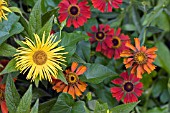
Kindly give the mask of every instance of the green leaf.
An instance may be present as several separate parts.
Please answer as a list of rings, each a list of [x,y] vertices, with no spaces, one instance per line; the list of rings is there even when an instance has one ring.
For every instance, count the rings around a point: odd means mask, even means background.
[[[41,37],[42,37],[44,32],[45,32],[46,40],[49,35],[52,28],[54,16],[52,16],[49,20],[48,22],[47,20],[47,22],[41,29],[38,34],[40,38]]]
[[[158,33],[163,32],[163,30],[157,27],[151,26],[150,25],[147,29],[149,32],[154,33]]]
[[[24,29],[20,23],[18,22],[19,18],[19,16],[17,16],[13,13],[10,13],[8,16],[8,21],[4,21],[0,23],[0,37],[1,41],[0,39],[0,45],[10,37],[14,35],[15,34],[17,34],[23,31]]]
[[[164,69],[170,74],[170,65],[169,67],[170,63],[170,59],[169,61],[170,57],[170,53],[169,50],[166,45],[162,42],[158,41],[156,44],[156,46],[158,49],[157,53],[157,57],[155,61],[155,64],[163,68]]]
[[[39,99],[37,99],[37,100],[33,107],[32,108],[30,113],[38,113],[38,111]]]
[[[74,33],[70,33],[62,32],[61,37],[62,38],[61,41],[60,45],[64,46],[65,50],[63,50],[69,53],[65,55],[67,57],[66,61],[67,59],[68,63],[69,63],[71,59],[70,59],[73,54],[75,53],[76,49],[76,44],[80,41],[82,40],[87,36],[83,34],[79,32],[80,33],[72,32]]]
[[[29,30],[29,35],[31,39],[32,37],[34,32],[35,33],[37,34],[39,30],[40,30],[42,25],[41,18],[41,0],[38,0],[34,6],[30,14],[29,21],[29,26],[28,24]]]
[[[131,112],[134,108],[140,101],[137,102],[125,104],[120,105],[115,107],[111,109],[112,113],[130,113],[130,110]]]
[[[32,86],[31,84],[29,88],[23,96],[21,100],[20,101],[19,105],[18,105],[16,113],[30,113],[30,109],[32,98]]]
[[[76,53],[84,60],[88,62],[90,61],[90,60],[91,46],[89,41],[82,41],[78,43]]]
[[[87,71],[83,74],[85,75],[85,79],[86,80],[82,79],[81,80],[95,84],[97,84],[101,82],[105,79],[109,77],[117,75],[116,73],[107,67],[100,64],[87,64]]]
[[[97,100],[96,103],[96,104],[95,108],[94,113],[107,113],[108,107],[107,103],[100,104]]]
[[[77,55],[79,54],[74,53],[72,57],[71,58],[71,62],[76,62],[84,64],[86,64],[86,62],[79,56]]]
[[[65,83],[66,84],[68,84],[64,75],[62,71],[60,69],[58,72],[58,79],[59,79]]]
[[[16,49],[12,46],[6,43],[4,43],[0,45],[0,56],[11,57],[16,53]]]
[[[10,113],[16,113],[17,107],[19,103],[20,99],[20,97],[19,93],[18,93],[13,80],[11,76],[8,76],[7,78],[6,85],[5,94],[5,98],[8,109]]]
[[[97,26],[98,24],[97,19],[95,18],[91,18],[89,19],[88,19],[87,23],[84,24],[84,31],[89,32],[91,31],[91,27],[94,25]]]
[[[66,93],[61,93],[63,94],[60,94],[57,101],[50,112],[51,113],[85,113],[86,109],[85,108],[85,103],[83,101],[79,101],[75,102],[74,101],[71,95]]]
[[[9,9],[13,12],[19,13],[21,16],[22,14],[21,10],[17,7],[9,7]]]
[[[136,27],[132,24],[126,24],[122,26],[122,29],[128,31],[136,31]]]
[[[49,112],[52,108],[56,101],[56,97],[55,99],[50,99],[50,100],[39,105],[39,109],[38,113],[49,113]]]
[[[0,72],[0,75],[6,74],[7,73],[16,72],[17,70],[15,67],[16,62],[15,59],[14,59],[10,60],[10,61],[5,68],[5,70],[4,68],[2,72]]]

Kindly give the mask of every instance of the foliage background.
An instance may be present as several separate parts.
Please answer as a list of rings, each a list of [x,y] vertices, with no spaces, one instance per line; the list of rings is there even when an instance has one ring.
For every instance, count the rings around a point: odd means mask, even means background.
[[[92,7],[90,0],[88,1],[91,7],[92,15],[85,25],[77,29],[64,27],[64,23],[61,24],[57,22],[58,10],[57,6],[60,0],[8,0],[10,8],[13,12],[8,15],[8,21],[3,21],[0,25],[0,59],[7,59],[11,60],[4,70],[0,74],[9,75],[2,80],[6,83],[6,99],[9,111],[12,113],[29,113],[31,109],[31,113],[48,113],[46,112],[55,113],[83,113],[87,112],[102,113],[106,113],[109,109],[114,113],[127,113],[131,111],[135,113],[166,113],[170,112],[170,65],[170,9],[170,0],[123,0],[123,3],[120,9],[113,9],[113,12],[109,13],[102,13]],[[56,33],[54,34],[62,39],[61,45],[65,46],[69,53],[67,57],[68,65],[73,61],[76,61],[90,67],[90,70],[80,79],[87,82],[88,82],[88,88],[82,97],[75,101],[71,97],[70,95],[63,93],[57,93],[52,90],[52,85],[45,81],[40,82],[38,87],[33,83],[25,79],[25,75],[20,74],[15,68],[15,60],[12,60],[14,54],[17,47],[22,44],[20,40],[23,40],[25,36],[32,37],[34,33],[42,34],[44,30],[48,33],[51,31],[51,27]],[[142,81],[144,85],[144,94],[138,99],[141,100],[139,104],[135,103],[125,105],[116,101],[112,96],[109,89],[112,85],[110,81],[117,77],[125,68],[121,60],[108,59],[101,54],[95,52],[95,45],[91,45],[88,39],[86,32],[90,31],[91,25],[107,24],[116,29],[120,26],[125,34],[129,35],[131,39],[139,37],[142,43],[149,47],[156,46],[158,49],[156,61],[154,63],[158,67],[150,75],[146,74],[143,77]],[[17,76],[17,80],[14,85],[12,78]],[[63,76],[61,75],[58,77],[63,80]],[[90,75],[96,75],[91,78]],[[123,105],[118,106],[119,104]]]

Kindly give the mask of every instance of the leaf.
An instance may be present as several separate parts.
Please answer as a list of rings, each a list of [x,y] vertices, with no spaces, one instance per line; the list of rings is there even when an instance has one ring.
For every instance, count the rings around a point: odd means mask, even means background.
[[[136,31],[136,27],[132,24],[126,24],[122,26],[122,29],[128,31]]]
[[[132,10],[132,18],[135,25],[135,27],[140,34],[141,31],[141,26],[142,26],[140,22],[140,16],[135,7],[133,5]]]
[[[50,112],[51,113],[85,113],[86,109],[85,108],[85,103],[83,101],[79,101],[75,102],[74,101],[71,95],[66,93],[61,93],[63,94],[60,94],[57,100],[57,101]]]
[[[82,41],[78,43],[76,53],[84,60],[88,62],[90,61],[90,60],[91,46],[89,41]]]
[[[30,14],[29,21],[29,26],[28,24],[29,32],[29,36],[32,37],[34,32],[35,33],[37,34],[39,30],[40,30],[42,25],[41,18],[41,0],[38,0],[34,6]]]
[[[30,113],[30,109],[32,98],[32,86],[31,84],[29,88],[23,96],[21,100],[20,101],[19,105],[18,105],[16,113]]]
[[[39,99],[37,99],[37,100],[33,107],[32,108],[30,113],[38,113],[38,111]]]
[[[0,72],[0,75],[6,74],[7,73],[16,72],[17,70],[15,67],[16,62],[15,59],[11,59],[13,60],[10,60],[8,64],[6,65],[5,70],[4,68],[2,72]]]
[[[7,78],[6,85],[5,94],[5,98],[8,109],[10,113],[16,113],[17,107],[19,103],[20,99],[20,97],[19,93],[18,93],[13,80],[11,76],[8,76]]]
[[[9,9],[13,12],[19,13],[21,16],[22,14],[21,10],[17,7],[9,7]]]
[[[77,55],[79,54],[74,53],[72,57],[71,58],[71,62],[76,62],[84,64],[86,64],[86,62],[79,56]]]
[[[0,37],[1,41],[0,39],[0,45],[10,37],[14,35],[15,34],[17,34],[23,31],[24,29],[20,23],[18,22],[19,18],[19,16],[17,16],[13,13],[10,13],[8,16],[8,21],[4,21],[0,23]]]
[[[156,46],[158,49],[157,53],[157,57],[155,61],[155,64],[163,68],[164,69],[170,74],[170,65],[169,67],[170,63],[170,59],[169,61],[170,57],[170,53],[169,50],[166,45],[162,42],[157,41],[159,42],[156,43]]]
[[[137,102],[125,104],[120,105],[115,107],[111,109],[112,113],[130,113],[130,110],[131,112],[134,108],[140,101]]]
[[[56,101],[56,97],[55,99],[50,99],[50,100],[39,105],[39,109],[38,113],[49,113],[49,112],[52,108]]]
[[[95,108],[94,113],[107,113],[108,107],[107,103],[100,104],[97,100],[96,103],[96,104]]]
[[[85,79],[81,79],[87,82],[94,83],[92,84],[97,84],[101,82],[105,79],[109,77],[117,75],[116,73],[107,67],[100,64],[87,64],[86,67],[87,65],[87,70],[84,74],[86,79],[84,80]]]
[[[0,56],[11,57],[16,53],[16,49],[12,46],[6,43],[4,43],[0,45]]]
[[[158,33],[163,32],[163,30],[157,27],[151,26],[150,25],[147,29],[149,32],[154,33]]]
[[[49,35],[52,28],[52,27],[54,16],[52,16],[49,20],[48,22],[47,20],[47,22],[41,29],[38,34],[40,38],[41,37],[42,37],[44,32],[45,32],[46,40]]]
[[[60,69],[58,72],[58,79],[59,79],[65,83],[66,84],[68,84],[64,75],[62,71]]]

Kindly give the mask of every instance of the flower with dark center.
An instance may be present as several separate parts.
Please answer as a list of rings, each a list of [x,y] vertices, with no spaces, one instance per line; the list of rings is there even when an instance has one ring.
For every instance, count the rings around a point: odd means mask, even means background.
[[[84,25],[84,24],[91,15],[90,8],[87,4],[89,3],[86,1],[78,2],[78,0],[63,0],[59,3],[58,7],[60,8],[59,11],[59,16],[58,18],[60,22],[62,22],[66,20],[67,18],[67,22],[66,26],[69,27],[73,24],[74,27],[77,28]]]
[[[114,33],[114,29],[110,28],[110,26],[108,25],[100,24],[98,27],[94,26],[91,27],[91,31],[93,32],[87,32],[88,36],[90,36],[90,39],[89,39],[91,43],[97,42],[97,44],[96,51],[99,52],[103,49],[105,50],[107,47],[106,43],[110,40],[107,40],[112,37]]]
[[[112,9],[113,7],[117,9],[117,8],[121,7],[118,5],[121,5],[123,0],[92,0],[92,1],[94,8],[96,8],[102,12],[112,12]]]
[[[131,73],[136,74],[138,78],[142,78],[142,74],[145,72],[147,72],[149,74],[154,70],[156,66],[152,64],[154,61],[157,55],[156,55],[155,51],[157,51],[157,49],[158,48],[154,47],[148,49],[144,46],[141,47],[140,45],[140,41],[139,38],[134,38],[135,42],[135,47],[129,42],[127,42],[125,46],[132,50],[133,51],[127,50],[126,50],[121,53],[121,57],[127,57],[125,58],[124,59],[124,63],[126,67],[127,68],[128,68],[132,67],[131,72]]]
[[[66,92],[70,94],[75,100],[76,96],[80,96],[82,95],[82,91],[83,92],[86,90],[87,84],[83,82],[79,79],[79,76],[83,74],[87,69],[87,67],[86,66],[82,66],[78,67],[78,63],[74,62],[73,62],[71,66],[71,69],[69,69],[65,70],[65,77],[68,84],[66,84],[62,81],[58,79],[53,79],[53,80],[52,84],[54,85],[53,88],[55,90],[58,92]]]
[[[126,103],[136,102],[138,101],[138,97],[140,97],[143,91],[142,88],[143,88],[143,84],[139,81],[141,79],[137,78],[134,74],[127,75],[129,74],[126,72],[124,72],[120,74],[120,77],[113,80],[112,79],[112,83],[116,84],[117,86],[112,87],[110,90],[112,94],[112,96],[116,98],[119,102],[122,99],[123,102]]]
[[[127,50],[128,49],[125,45],[126,42],[130,41],[129,36],[127,35],[123,35],[125,34],[121,33],[121,29],[119,27],[118,29],[114,34],[113,32],[113,36],[107,40],[110,40],[106,42],[107,48],[108,49],[102,49],[102,53],[109,58],[115,57],[114,58],[114,59],[118,59],[120,58],[120,54],[123,50]]]
[[[45,31],[43,35],[41,38],[36,34],[34,34],[35,42],[28,38],[26,38],[26,41],[22,42],[27,46],[20,47],[17,49],[17,53],[14,55],[17,62],[16,65],[17,69],[21,70],[19,71],[23,73],[25,73],[28,69],[29,71],[27,77],[27,79],[31,79],[34,81],[35,79],[39,79],[40,80],[45,79],[50,81],[52,80],[51,78],[52,76],[56,78],[58,74],[58,70],[61,70],[62,72],[62,67],[59,65],[65,65],[64,62],[66,62],[65,59],[64,54],[67,54],[67,52],[59,52],[65,49],[62,46],[58,47],[57,46],[61,40],[57,41],[56,40],[57,37],[54,37],[54,35],[48,35],[48,37],[45,41]]]
[[[7,3],[5,0],[0,0],[0,23],[2,20],[2,18],[6,20],[8,20],[7,17],[7,12],[11,12],[12,11],[8,8],[7,7],[8,4]]]

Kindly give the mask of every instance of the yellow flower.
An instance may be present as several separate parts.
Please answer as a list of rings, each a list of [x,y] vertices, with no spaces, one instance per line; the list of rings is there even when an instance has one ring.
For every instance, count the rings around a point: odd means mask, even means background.
[[[7,4],[8,5],[6,1],[2,0],[0,0],[0,21],[1,23],[3,17],[5,20],[8,20],[6,16],[7,16],[7,12],[11,12],[9,8],[7,8]]]
[[[35,40],[35,42],[34,42],[28,38],[25,39],[27,40],[22,42],[27,46],[21,47],[19,47],[16,51],[18,52],[14,55],[17,62],[16,64],[16,68],[20,70],[20,72],[24,74],[25,72],[29,70],[27,77],[27,79],[32,79],[32,81],[33,81],[38,78],[40,80],[45,79],[50,81],[51,83],[52,79],[51,80],[52,76],[55,78],[57,78],[58,73],[58,69],[62,71],[62,67],[59,65],[65,65],[64,62],[66,62],[65,59],[66,58],[62,55],[69,53],[67,52],[59,52],[65,49],[61,45],[60,47],[56,47],[59,43],[62,40],[60,40],[56,42],[56,37],[53,35],[48,35],[48,37],[46,41],[45,39],[45,32],[42,37],[42,42],[40,38],[37,34],[34,34]]]

